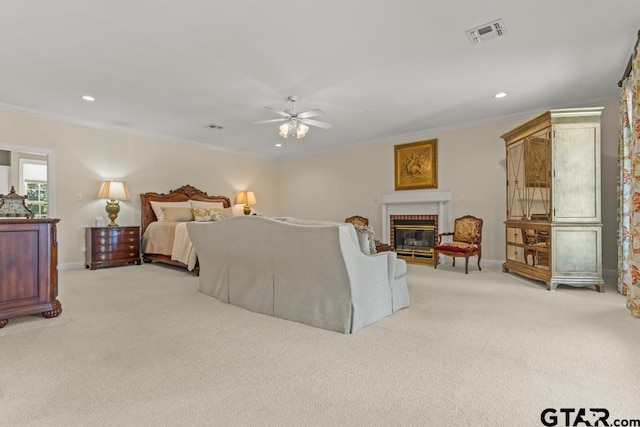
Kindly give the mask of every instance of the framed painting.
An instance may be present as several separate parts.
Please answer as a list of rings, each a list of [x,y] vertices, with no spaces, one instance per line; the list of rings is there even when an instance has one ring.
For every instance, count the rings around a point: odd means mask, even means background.
[[[398,145],[394,146],[395,168],[395,190],[423,189],[428,188],[437,188],[437,139],[430,140]]]

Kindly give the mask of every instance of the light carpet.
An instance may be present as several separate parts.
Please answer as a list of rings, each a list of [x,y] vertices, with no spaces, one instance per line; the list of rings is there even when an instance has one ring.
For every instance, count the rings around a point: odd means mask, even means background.
[[[238,425],[319,426],[353,425],[362,426],[420,425],[427,426],[540,426],[540,413],[546,408],[608,408],[612,418],[640,418],[640,320],[632,317],[612,282],[603,295],[590,288],[559,287],[556,293],[547,292],[544,284],[501,272],[498,267],[471,268],[467,276],[461,266],[408,266],[410,306],[350,336],[250,312],[218,301],[197,291],[197,277],[182,270],[156,264],[107,269],[59,271],[60,297],[64,312],[54,320],[32,315],[14,319],[0,332],[0,426],[234,426]]]

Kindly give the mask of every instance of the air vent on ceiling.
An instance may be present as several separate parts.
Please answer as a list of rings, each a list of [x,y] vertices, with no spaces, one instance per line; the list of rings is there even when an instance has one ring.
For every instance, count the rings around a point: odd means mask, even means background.
[[[223,128],[224,127],[214,124],[210,124],[205,127],[212,130],[222,130]]]
[[[471,43],[475,45],[485,41],[500,37],[506,34],[506,28],[501,18],[496,20],[488,23],[466,31],[466,33],[471,42]]]

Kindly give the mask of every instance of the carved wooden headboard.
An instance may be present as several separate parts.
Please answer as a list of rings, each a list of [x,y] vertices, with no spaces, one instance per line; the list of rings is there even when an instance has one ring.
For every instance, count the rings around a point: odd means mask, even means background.
[[[212,202],[219,202],[223,203],[224,207],[231,207],[230,199],[225,196],[210,196],[206,193],[190,185],[185,185],[177,189],[172,190],[165,194],[151,192],[140,194],[141,202],[141,216],[142,234],[150,223],[157,221],[156,215],[151,207],[151,201],[174,202],[193,200]]]

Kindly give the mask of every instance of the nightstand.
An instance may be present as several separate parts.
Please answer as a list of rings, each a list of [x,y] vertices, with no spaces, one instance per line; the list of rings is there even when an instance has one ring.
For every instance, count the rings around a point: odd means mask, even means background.
[[[379,253],[379,252],[392,251],[392,250],[389,244],[385,243],[381,243],[377,242],[376,245],[376,252]]]
[[[106,226],[104,227],[87,227],[85,231],[86,245],[86,267],[94,270],[99,267],[125,265],[133,263],[141,265],[140,248],[140,226]]]

